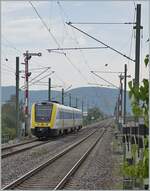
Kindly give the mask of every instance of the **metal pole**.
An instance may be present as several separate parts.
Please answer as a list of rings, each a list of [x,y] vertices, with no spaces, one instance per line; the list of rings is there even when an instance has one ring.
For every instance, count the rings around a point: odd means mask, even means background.
[[[48,101],[51,101],[51,78],[49,78],[49,83],[48,96]]]
[[[137,4],[137,8],[136,11],[137,9],[136,20],[136,26],[133,28],[136,29],[136,41],[135,56],[135,84],[138,88],[139,86],[139,81],[140,65],[140,31],[143,27],[141,25],[141,4]]]
[[[69,93],[69,105],[71,108],[71,93]]]
[[[25,136],[29,135],[28,134],[27,130],[28,126],[28,112],[29,100],[28,87],[29,89],[28,78],[28,51],[26,51],[25,62]]]
[[[124,111],[123,122],[125,125],[126,121],[126,88],[127,74],[127,64],[125,64],[124,73]]]
[[[19,138],[20,131],[19,126],[19,57],[16,57],[16,122],[17,136]]]
[[[62,105],[64,105],[64,89],[62,87]]]
[[[22,54],[25,56],[24,62],[25,60],[25,136],[29,135],[28,134],[29,118],[29,110],[28,112],[29,106],[29,83],[28,79],[31,74],[31,73],[28,72],[28,60],[30,60],[32,56],[40,56],[43,54],[39,53],[29,53],[27,50],[26,53]]]

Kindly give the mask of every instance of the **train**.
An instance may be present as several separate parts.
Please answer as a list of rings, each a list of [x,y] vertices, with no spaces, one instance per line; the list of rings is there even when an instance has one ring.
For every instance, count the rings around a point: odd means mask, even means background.
[[[73,131],[77,131],[81,129],[82,127],[83,122],[82,115],[82,111],[76,108],[71,107],[63,105],[60,105],[62,104],[55,102],[50,102],[48,101],[44,102],[32,103],[31,114],[31,134],[39,138],[47,138],[52,136],[56,136],[66,134]]]

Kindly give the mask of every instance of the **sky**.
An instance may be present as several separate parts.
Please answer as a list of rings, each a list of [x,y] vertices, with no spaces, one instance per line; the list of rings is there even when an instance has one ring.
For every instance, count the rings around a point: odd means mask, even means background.
[[[42,52],[42,57],[33,56],[29,62],[29,70],[31,73],[29,86],[30,90],[48,89],[48,77],[51,77],[52,85],[56,90],[60,90],[60,88],[68,89],[69,87],[73,88],[89,86],[104,86],[108,87],[110,84],[90,72],[95,71],[101,77],[110,82],[115,86],[119,87],[119,73],[101,73],[98,71],[111,72],[124,72],[124,65],[127,64],[128,70],[128,75],[132,75],[128,81],[134,78],[135,63],[113,51],[108,48],[95,49],[91,50],[77,50],[48,52],[47,49],[61,48],[104,47],[103,45],[69,26],[65,22],[79,23],[80,22],[89,22],[93,23],[95,22],[116,23],[135,22],[135,8],[137,3],[141,4],[142,14],[141,22],[143,27],[141,35],[140,81],[144,78],[148,77],[148,69],[145,68],[143,60],[146,54],[148,54],[148,42],[146,42],[149,37],[149,19],[148,1],[75,1],[30,1],[1,1],[1,40],[2,56],[1,60],[2,86],[6,86],[15,85],[15,64],[16,56],[20,56],[20,63],[24,62],[24,58],[23,54],[27,50],[32,53]],[[73,24],[75,26],[124,54],[133,59],[135,58],[135,31],[132,24]],[[23,88],[24,84],[24,65],[20,64],[20,88]],[[35,7],[40,17],[36,16]],[[41,17],[43,24],[40,19]]]

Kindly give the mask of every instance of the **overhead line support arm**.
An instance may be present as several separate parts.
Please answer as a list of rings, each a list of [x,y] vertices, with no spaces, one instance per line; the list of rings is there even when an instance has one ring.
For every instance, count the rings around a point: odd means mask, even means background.
[[[107,47],[121,55],[126,58],[134,62],[136,61],[131,58],[127,56],[119,51],[104,43],[98,39],[92,36],[78,28],[74,26],[73,26],[71,22],[67,22],[65,23],[77,30],[89,37],[93,39]]]

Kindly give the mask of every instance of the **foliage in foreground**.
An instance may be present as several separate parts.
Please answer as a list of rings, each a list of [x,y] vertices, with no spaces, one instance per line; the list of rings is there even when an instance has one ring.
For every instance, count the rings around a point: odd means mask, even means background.
[[[129,84],[129,86],[130,90],[129,95],[132,101],[132,111],[135,117],[140,118],[138,117],[143,117],[144,119],[145,125],[148,129],[149,119],[149,83],[148,79],[143,78],[142,83],[139,87],[134,84],[134,81],[130,81]],[[128,176],[128,177],[136,179],[139,179],[142,184],[144,178],[148,178],[149,176],[149,155],[148,140],[148,136],[145,136],[144,140],[143,157],[142,156],[138,163],[134,160],[136,160],[137,147],[137,145],[132,145],[132,156],[133,162],[130,166],[126,160],[123,166],[123,171],[124,175]],[[149,63],[149,55],[146,55],[145,62],[145,66],[147,67]]]
[[[6,136],[5,135],[9,136],[10,139],[12,139],[16,138],[17,134],[16,123],[16,98],[15,96],[11,96],[10,100],[6,103],[2,105],[2,137]],[[23,112],[21,112],[22,110],[22,103],[20,103],[20,117],[19,115],[20,122],[24,120]],[[19,125],[21,129],[21,122]]]

